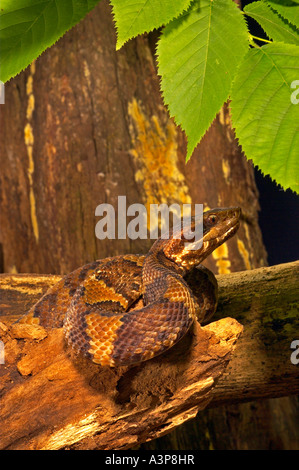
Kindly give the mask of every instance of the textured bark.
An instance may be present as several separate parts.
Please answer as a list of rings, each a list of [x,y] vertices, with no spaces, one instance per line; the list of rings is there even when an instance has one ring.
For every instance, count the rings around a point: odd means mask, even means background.
[[[219,290],[219,303],[215,321],[202,328],[198,324],[171,350],[152,360],[131,368],[101,368],[65,349],[61,330],[46,331],[42,327],[13,323],[44,291],[58,280],[59,276],[2,275],[0,279],[1,309],[0,337],[5,346],[5,364],[0,367],[1,377],[0,448],[21,449],[58,449],[67,447],[78,448],[118,449],[126,448],[163,435],[185,421],[195,417],[198,411],[208,406],[214,407],[228,403],[237,403],[258,398],[286,396],[299,393],[299,370],[290,360],[290,346],[298,331],[299,289],[299,261],[283,265],[218,276]],[[244,332],[231,359],[231,354],[242,331],[242,325],[233,316],[244,323]]]
[[[291,362],[291,343],[298,337],[299,315],[299,261],[275,266],[226,275],[218,277],[220,295],[218,308],[215,317],[216,319],[226,316],[231,316],[239,321],[244,327],[244,333],[238,343],[236,353],[229,365],[217,388],[217,398],[213,399],[213,404],[218,407],[221,403],[247,401],[247,399],[284,396],[298,393],[299,381],[299,367]]]
[[[185,165],[186,139],[170,118],[162,102],[153,54],[155,35],[130,41],[119,51],[115,52],[115,31],[108,2],[103,0],[88,16],[45,53],[30,67],[6,85],[6,105],[1,107],[0,165],[0,259],[4,272],[14,273],[19,272],[65,274],[80,266],[97,258],[127,253],[145,253],[151,244],[151,240],[97,240],[94,234],[96,205],[107,201],[117,207],[117,196],[126,195],[128,204],[143,202],[148,207],[150,203],[204,203],[205,207],[241,205],[244,216],[242,226],[235,237],[213,254],[206,263],[217,275],[267,265],[266,256],[258,223],[258,195],[254,180],[252,165],[247,162],[234,137],[227,106],[222,109],[189,162]],[[242,429],[246,432],[246,444],[251,440],[252,446],[262,441],[253,422],[250,439],[251,418],[262,410],[265,404],[256,406],[253,414],[249,411]],[[242,432],[223,427],[221,436],[229,435],[241,439]],[[198,445],[207,438],[206,423],[198,425],[203,430]],[[217,435],[218,421],[213,415],[214,430],[211,434]],[[192,430],[187,448],[191,448],[194,442]],[[271,420],[266,417],[264,421],[271,429]],[[265,439],[264,447],[269,447],[269,442]],[[266,424],[262,435],[267,436]],[[179,439],[174,438],[174,447]]]
[[[242,207],[245,219],[237,237],[228,242],[225,248],[206,263],[215,271],[236,270],[264,265],[266,258],[257,221],[258,203],[252,168],[241,153],[231,131],[227,108],[223,109],[191,160],[185,165],[186,138],[169,117],[162,101],[155,65],[147,38],[137,38],[115,53],[115,31],[108,2],[101,2],[97,8],[53,47],[48,50],[30,67],[6,85],[6,105],[1,108],[1,127],[0,148],[1,170],[0,178],[1,200],[0,222],[4,261],[4,272],[32,272],[65,274],[89,261],[117,254],[147,252],[152,240],[97,240],[94,231],[97,220],[95,213],[96,206],[107,201],[117,209],[117,196],[126,195],[127,204],[144,203],[148,208],[150,203],[203,203],[208,207],[238,205]]]
[[[21,325],[15,326],[3,333],[5,326],[1,324],[7,359],[6,372],[2,377],[0,423],[0,449],[59,449],[67,447],[86,449],[123,449],[162,435],[195,415],[211,401],[213,388],[226,366],[236,341],[242,330],[241,324],[232,319],[224,319],[202,328],[196,325],[175,348],[155,359],[131,368],[101,368],[81,358],[71,359],[64,349],[63,335],[60,329],[49,332],[45,338],[43,329]]]

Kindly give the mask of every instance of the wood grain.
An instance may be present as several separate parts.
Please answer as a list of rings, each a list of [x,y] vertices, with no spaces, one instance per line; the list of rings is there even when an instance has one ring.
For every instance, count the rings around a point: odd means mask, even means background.
[[[47,331],[33,325],[27,329],[12,323],[31,303],[36,301],[41,292],[58,280],[60,276],[22,275],[1,275],[0,280],[1,305],[0,336],[5,345],[5,364],[0,366],[0,389],[1,399],[0,422],[0,449],[59,449],[63,448],[90,449],[123,449],[159,437],[195,416],[202,408],[252,400],[256,398],[285,396],[299,393],[299,368],[290,361],[291,343],[298,336],[299,272],[299,261],[282,265],[219,276],[219,304],[214,321],[201,328],[197,323],[186,336],[167,353],[132,368],[101,368],[65,349],[62,330]]]

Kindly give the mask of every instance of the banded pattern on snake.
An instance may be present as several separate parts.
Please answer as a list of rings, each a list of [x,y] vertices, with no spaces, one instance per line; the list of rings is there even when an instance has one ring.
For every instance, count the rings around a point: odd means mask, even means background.
[[[192,219],[189,229],[193,232],[197,223],[203,223],[203,237],[191,249],[184,236],[182,227],[172,231],[168,239],[158,239],[146,255],[126,255],[103,259],[86,265],[67,275],[46,293],[31,309],[23,321],[38,323],[47,328],[58,328],[63,326],[67,343],[96,363],[105,366],[118,366],[135,364],[154,357],[170,348],[182,338],[196,319],[200,322],[205,321],[214,313],[217,303],[217,283],[214,275],[200,264],[212,251],[236,233],[239,226],[240,209],[236,207],[206,211],[201,221]],[[133,308],[139,300],[137,308]]]

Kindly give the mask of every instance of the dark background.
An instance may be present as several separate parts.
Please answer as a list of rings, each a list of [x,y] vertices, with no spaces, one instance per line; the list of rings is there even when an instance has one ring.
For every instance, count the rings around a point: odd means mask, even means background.
[[[271,265],[292,261],[299,259],[299,196],[294,193],[290,190],[285,191],[276,185],[268,176],[264,177],[259,170],[255,170],[256,181],[260,195],[260,202],[261,210],[259,216],[259,222],[262,232],[264,242],[268,255],[268,263]]]
[[[260,202],[261,210],[259,216],[259,223],[262,231],[264,243],[268,254],[268,263],[271,265],[298,260],[299,258],[299,195],[288,189],[286,191],[273,182],[269,176],[263,176],[260,170],[255,169],[256,184],[260,193]],[[246,17],[251,33],[258,37],[267,38],[262,29],[254,20]],[[243,7],[253,1],[242,1]],[[298,150],[298,159],[299,157],[299,148]]]

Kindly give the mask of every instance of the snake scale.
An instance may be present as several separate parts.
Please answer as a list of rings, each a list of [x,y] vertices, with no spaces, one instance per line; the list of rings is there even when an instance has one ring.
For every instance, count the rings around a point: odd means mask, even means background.
[[[39,324],[47,328],[58,328],[63,326],[66,340],[75,350],[82,353],[94,362],[103,366],[119,366],[135,364],[149,359],[162,353],[178,342],[187,332],[196,318],[200,322],[206,321],[214,312],[217,304],[217,283],[214,275],[200,264],[212,251],[236,233],[239,226],[240,207],[209,210],[203,214],[203,237],[191,250],[180,227],[179,234],[174,230],[170,233],[169,238],[156,240],[146,255],[124,255],[99,260],[81,267],[64,277],[56,284],[31,308],[24,321]],[[195,224],[199,222],[192,218],[189,229],[194,232]]]

